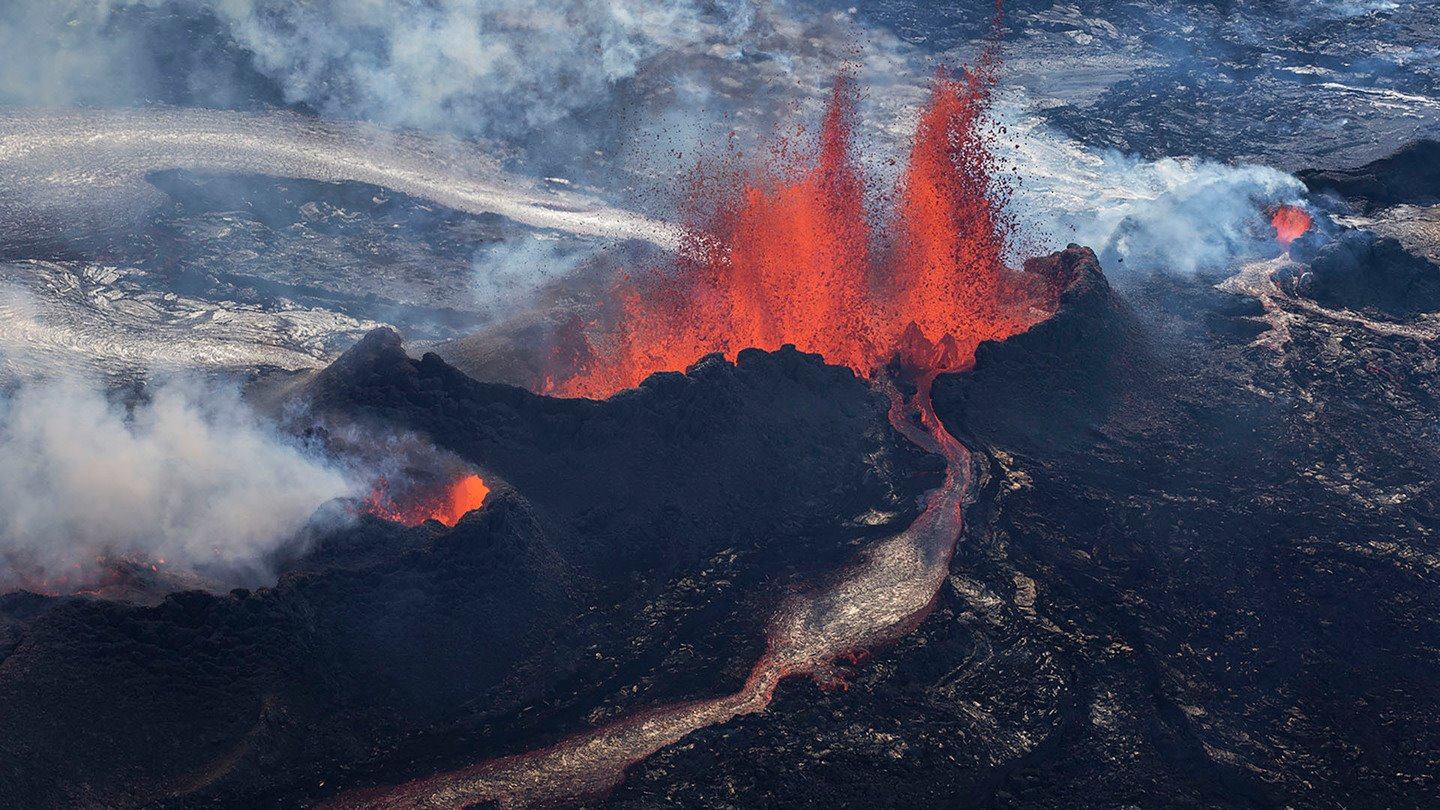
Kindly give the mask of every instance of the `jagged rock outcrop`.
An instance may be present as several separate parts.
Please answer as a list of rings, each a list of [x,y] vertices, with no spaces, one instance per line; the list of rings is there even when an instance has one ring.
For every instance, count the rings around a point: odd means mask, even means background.
[[[1295,291],[1327,307],[1372,311],[1384,317],[1406,319],[1424,313],[1440,311],[1440,266],[1407,250],[1397,239],[1359,230],[1345,230],[1334,239],[1296,251],[1298,258],[1308,264],[1308,275],[1301,278]]]
[[[1085,440],[1088,430],[1098,425],[1132,385],[1136,365],[1145,348],[1132,314],[1109,286],[1091,249],[1071,244],[1066,250],[1027,262],[1026,269],[1053,279],[1061,291],[1056,315],[1005,341],[981,343],[972,369],[958,374],[942,375],[934,384],[935,411],[955,433],[983,443],[1007,446],[1051,446]]]

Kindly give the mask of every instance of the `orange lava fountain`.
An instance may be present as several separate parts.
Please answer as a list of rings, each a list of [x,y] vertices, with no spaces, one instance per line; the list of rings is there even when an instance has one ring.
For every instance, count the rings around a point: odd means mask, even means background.
[[[847,75],[836,79],[817,142],[811,154],[796,154],[787,144],[776,149],[769,166],[733,175],[698,172],[691,206],[701,214],[671,271],[625,279],[614,292],[621,308],[611,329],[590,336],[572,373],[551,375],[542,388],[549,394],[601,397],[636,384],[655,371],[682,370],[707,353],[734,354],[747,346],[773,350],[790,343],[868,376],[899,354],[910,365],[936,372],[966,367],[980,342],[1020,332],[1053,311],[1057,292],[1042,279],[1006,268],[1004,259],[1013,224],[1004,211],[1009,186],[997,180],[984,117],[997,69],[988,52],[975,68],[954,77],[941,70],[934,79],[929,103],[920,115],[909,159],[896,190],[894,210],[872,218],[865,204],[866,182],[851,153],[856,93]]]
[[[418,499],[406,499],[405,504],[398,504],[389,496],[385,482],[381,480],[364,504],[365,511],[388,520],[409,525],[418,525],[431,519],[452,527],[467,513],[480,507],[491,490],[480,476],[470,473],[458,479],[441,491],[431,493]]]
[[[1271,218],[1271,223],[1276,232],[1276,237],[1281,244],[1287,247],[1295,240],[1307,232],[1312,223],[1312,217],[1304,210],[1296,206],[1282,205],[1276,209]]]

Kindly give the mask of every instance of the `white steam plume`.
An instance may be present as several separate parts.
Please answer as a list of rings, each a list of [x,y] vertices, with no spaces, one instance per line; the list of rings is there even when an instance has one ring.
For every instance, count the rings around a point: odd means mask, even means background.
[[[993,112],[1010,133],[999,145],[1000,155],[1016,168],[1021,183],[1011,203],[1022,224],[1030,227],[1043,249],[1057,249],[1072,241],[1094,248],[1110,274],[1122,273],[1128,268],[1188,274],[1227,266],[1274,248],[1273,232],[1267,229],[1266,206],[1301,200],[1305,186],[1291,174],[1269,167],[1248,164],[1232,165],[1191,158],[1166,158],[1150,161],[1112,151],[1094,151],[1052,129],[1036,116],[1019,88],[1008,88]]]
[[[255,68],[279,82],[289,102],[304,102],[328,114],[396,125],[516,138],[607,98],[616,82],[633,76],[644,61],[665,50],[727,37],[751,14],[748,2],[705,3],[682,0],[404,0],[356,3],[344,0],[190,0],[214,11],[241,45],[252,54]]]
[[[234,390],[178,380],[156,388],[152,399],[129,412],[106,399],[95,386],[71,380],[28,383],[0,402],[0,584],[86,569],[99,558],[139,558],[236,579],[252,579],[264,574],[263,559],[294,536],[320,505],[333,498],[355,494],[348,477],[309,454],[254,415]]]
[[[584,250],[569,249],[556,240],[530,235],[488,247],[477,255],[474,261],[476,298],[489,312],[502,313],[514,307],[544,284],[567,276],[592,254]]]

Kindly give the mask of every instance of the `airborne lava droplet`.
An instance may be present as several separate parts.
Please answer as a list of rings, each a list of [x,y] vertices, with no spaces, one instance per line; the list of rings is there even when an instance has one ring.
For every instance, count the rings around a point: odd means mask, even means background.
[[[1300,207],[1288,205],[1281,205],[1276,209],[1271,218],[1271,223],[1276,232],[1276,238],[1287,247],[1296,239],[1303,235],[1310,227],[1312,223],[1312,217]]]

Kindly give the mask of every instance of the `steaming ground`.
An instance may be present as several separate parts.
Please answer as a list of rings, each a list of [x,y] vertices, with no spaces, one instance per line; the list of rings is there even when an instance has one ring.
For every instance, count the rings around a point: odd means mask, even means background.
[[[60,372],[121,378],[138,372],[241,369],[269,366],[285,369],[309,368],[326,361],[376,325],[333,312],[278,303],[268,306],[210,301],[154,289],[146,283],[145,271],[71,262],[23,261],[0,264],[0,380],[33,379]]]
[[[162,198],[144,179],[148,173],[171,169],[260,174],[328,181],[352,180],[392,189],[473,214],[494,213],[534,227],[615,239],[642,239],[673,249],[677,238],[671,226],[570,193],[502,173],[495,162],[476,149],[434,139],[282,114],[257,115],[204,110],[152,109],[143,111],[7,112],[0,116],[0,199],[4,200],[3,232],[45,239],[47,226],[59,229],[49,237],[58,242],[70,237],[77,220],[115,221],[133,213],[136,206],[157,205]]]

